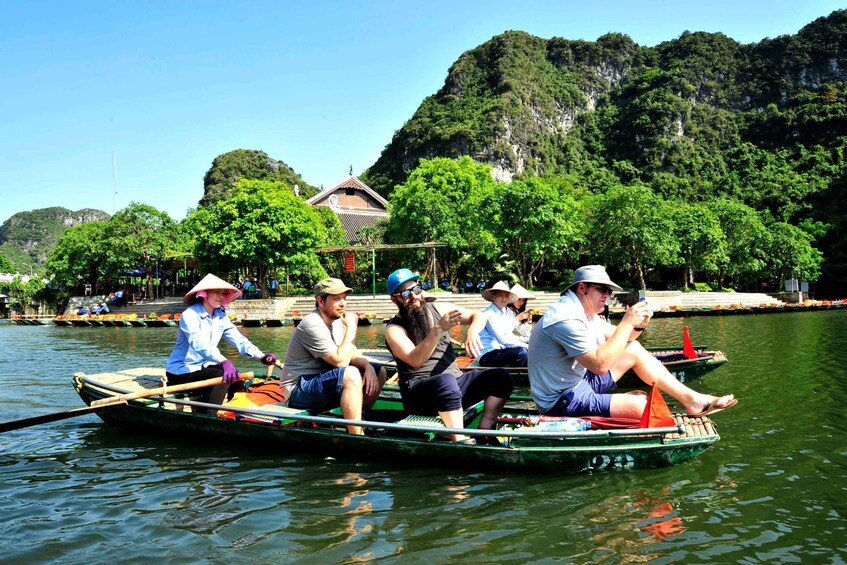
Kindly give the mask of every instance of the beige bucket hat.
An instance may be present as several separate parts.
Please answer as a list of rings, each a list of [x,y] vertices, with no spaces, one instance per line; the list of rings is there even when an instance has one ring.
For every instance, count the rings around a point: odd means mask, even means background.
[[[515,294],[511,291],[508,285],[505,281],[499,281],[491,287],[482,291],[482,297],[489,302],[493,302],[493,298],[494,292],[499,291],[505,292],[509,295],[507,300],[507,304],[513,302],[516,298]]]
[[[224,290],[229,291],[227,302],[238,299],[242,295],[241,291],[229,283],[212,274],[208,274],[183,297],[183,303],[190,305],[195,302],[196,294],[201,291],[214,290]]]
[[[570,289],[581,282],[586,283],[601,284],[609,287],[614,291],[621,292],[623,288],[611,281],[604,267],[600,265],[586,265],[575,270],[573,282],[561,293],[563,295]]]

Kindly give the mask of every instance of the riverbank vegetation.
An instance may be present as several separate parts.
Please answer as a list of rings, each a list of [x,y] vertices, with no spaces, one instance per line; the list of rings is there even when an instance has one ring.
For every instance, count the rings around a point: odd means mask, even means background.
[[[847,55],[847,9],[806,24],[798,33],[744,45],[720,33],[689,32],[653,47],[638,46],[626,35],[611,33],[592,41],[538,38],[520,31],[505,32],[462,54],[449,69],[443,88],[424,100],[361,179],[389,200],[387,224],[369,232],[370,240],[409,245],[432,240],[445,244],[428,256],[421,250],[381,252],[375,267],[379,279],[402,263],[455,285],[506,278],[532,288],[561,288],[576,265],[595,262],[609,265],[616,277],[634,287],[780,290],[786,278],[816,282],[819,296],[841,296],[847,276]],[[87,282],[97,289],[114,288],[127,273],[142,273],[148,289],[166,264],[169,273],[212,269],[223,275],[249,272],[263,290],[270,276],[287,277],[287,288],[307,288],[324,273],[342,274],[341,253],[319,254],[314,250],[344,242],[339,223],[330,209],[313,210],[304,200],[318,191],[287,165],[258,150],[237,149],[216,158],[204,179],[204,194],[197,209],[177,223],[151,206],[133,204],[113,216],[67,229],[44,266],[53,283],[44,292],[75,293]],[[372,278],[370,261],[358,261],[354,272],[343,275],[356,287],[369,289]]]

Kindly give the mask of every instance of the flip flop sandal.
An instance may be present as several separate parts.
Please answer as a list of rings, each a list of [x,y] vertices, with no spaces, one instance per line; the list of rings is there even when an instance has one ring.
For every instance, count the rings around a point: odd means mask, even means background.
[[[692,417],[697,417],[708,416],[725,410],[734,406],[738,403],[737,399],[733,398],[725,405],[721,407],[717,407],[718,398],[714,398],[704,410],[698,413],[688,414]]]

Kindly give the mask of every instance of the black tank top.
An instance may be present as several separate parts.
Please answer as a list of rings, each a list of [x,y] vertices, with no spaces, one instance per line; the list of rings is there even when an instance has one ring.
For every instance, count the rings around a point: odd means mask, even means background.
[[[452,347],[451,340],[448,332],[442,331],[439,341],[432,355],[419,368],[415,368],[395,357],[401,382],[445,373],[458,377],[463,374],[456,364],[456,354]],[[399,325],[411,336],[410,328],[396,315],[386,325]],[[432,304],[426,302],[425,306],[434,320],[438,320],[441,316]],[[390,345],[388,348],[391,352]]]

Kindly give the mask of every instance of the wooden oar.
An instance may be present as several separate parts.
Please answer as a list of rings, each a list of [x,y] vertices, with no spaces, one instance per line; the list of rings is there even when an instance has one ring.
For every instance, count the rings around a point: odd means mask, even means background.
[[[162,395],[166,392],[179,392],[219,385],[224,381],[220,377],[200,381],[152,389],[105,398],[95,401],[89,406],[7,422],[0,423],[0,433],[74,417],[94,412],[101,409],[124,405],[130,400]],[[244,379],[253,378],[253,372],[241,372],[240,377]]]

